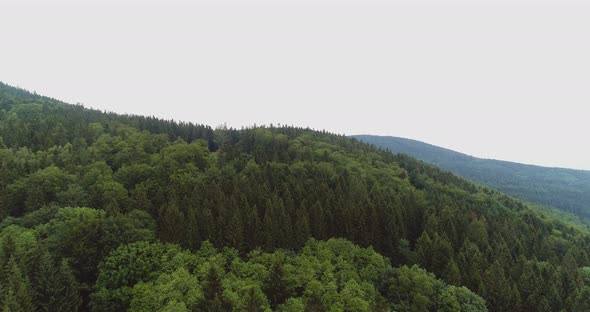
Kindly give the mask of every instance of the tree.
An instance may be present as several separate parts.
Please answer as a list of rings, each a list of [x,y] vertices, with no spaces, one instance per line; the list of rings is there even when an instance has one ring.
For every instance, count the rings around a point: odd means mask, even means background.
[[[325,311],[326,308],[322,300],[323,286],[319,281],[311,281],[307,286],[305,290],[304,296],[305,300],[305,312],[320,311]]]
[[[473,242],[481,249],[485,250],[485,248],[488,244],[488,240],[487,225],[485,220],[474,220],[467,226],[467,237]]]
[[[241,301],[239,311],[248,312],[263,312],[268,311],[268,305],[269,307],[268,301],[264,294],[259,287],[251,286],[242,290]]]
[[[455,285],[460,285],[461,283],[461,273],[456,263],[452,258],[451,260],[447,265],[444,276],[445,278],[450,284]]]
[[[25,312],[33,311],[34,307],[32,299],[32,293],[28,279],[22,273],[14,257],[11,257],[7,266],[6,280],[2,281],[4,291],[3,308],[4,311]]]
[[[450,242],[445,238],[438,235],[438,233],[435,233],[434,238],[431,243],[429,252],[430,256],[429,262],[427,268],[438,276],[444,276],[447,270],[449,263],[452,259],[453,254],[453,250]]]
[[[307,240],[311,237],[311,232],[309,224],[309,217],[304,207],[300,207],[296,212],[296,215],[294,229],[294,247],[298,248],[304,245]]]
[[[469,312],[482,312],[487,311],[486,302],[480,297],[476,295],[468,289],[464,287],[458,287],[450,286],[444,290],[439,307],[439,311],[444,312],[460,311]]]
[[[283,265],[284,261],[284,254],[280,254],[274,258],[270,268],[269,275],[267,280],[263,287],[264,291],[267,295],[270,301],[271,307],[274,309],[279,305],[284,303],[289,296],[288,283],[285,277],[285,273]]]
[[[172,260],[181,253],[180,248],[176,246],[157,243],[151,243],[142,241],[121,246],[115,250],[102,262],[96,283],[96,290],[92,295],[91,305],[93,310],[102,311],[123,311],[129,308],[131,297],[131,290],[132,286],[140,282],[148,282],[154,280],[162,273],[171,271],[176,264]]]
[[[275,246],[275,241],[277,233],[276,229],[276,223],[273,218],[272,213],[272,206],[267,205],[264,216],[263,221],[263,231],[264,233],[263,242],[265,250],[272,250]]]
[[[12,235],[7,235],[4,239],[0,240],[0,249],[1,253],[0,260],[0,281],[6,280],[6,274],[9,270],[9,261],[14,257],[16,257],[17,249],[15,237]]]
[[[230,303],[226,300],[223,293],[224,289],[221,278],[219,274],[218,269],[212,264],[205,278],[203,289],[204,299],[193,307],[193,311],[204,312],[219,312],[230,311],[231,307]]]
[[[432,241],[429,234],[425,230],[418,240],[416,244],[416,253],[421,265],[427,268],[431,266],[432,260],[431,250],[432,246]]]
[[[187,311],[202,298],[201,288],[197,276],[189,273],[186,268],[181,267],[170,273],[163,273],[155,280],[145,283],[139,283],[134,286],[131,292],[132,297],[128,311],[132,312],[153,311]]]
[[[491,306],[492,306],[498,311],[513,311],[515,303],[513,297],[511,286],[506,278],[504,270],[498,261],[496,261],[485,271],[486,289],[487,295],[486,297]]]
[[[590,286],[586,286],[576,294],[574,301],[572,305],[572,310],[573,312],[577,312],[590,311]]]
[[[60,264],[57,276],[59,288],[61,291],[59,295],[60,301],[57,307],[60,307],[56,310],[66,312],[73,312],[78,311],[81,304],[81,299],[79,289],[79,284],[75,277],[75,276],[69,265],[68,261],[63,258]]]
[[[491,310],[513,309],[544,310],[571,310],[585,284],[579,267],[589,266],[590,235],[574,222],[551,215],[498,192],[470,182],[412,158],[384,151],[341,135],[289,126],[224,129],[218,138],[210,127],[146,117],[100,112],[34,95],[0,83],[0,131],[5,146],[0,148],[0,267],[5,269],[12,256],[36,289],[34,249],[38,245],[49,251],[51,260],[44,263],[44,285],[59,285],[60,260],[66,258],[81,287],[82,308],[106,311],[126,310],[142,289],[146,297],[165,298],[150,310],[180,309],[192,306],[201,299],[201,277],[211,265],[229,272],[220,272],[225,300],[237,308],[246,287],[258,287],[270,293],[280,290],[288,295],[273,296],[272,308],[296,310],[306,304],[314,309],[377,309],[387,304],[398,310],[440,308],[440,298],[449,284],[463,285],[485,297]],[[221,254],[216,251],[207,256],[178,249],[196,250],[206,238],[219,248],[234,246]],[[287,249],[282,267],[272,267],[278,249]],[[304,243],[310,238],[342,237],[353,242],[332,241]],[[402,266],[419,264],[446,282],[418,270]],[[184,289],[192,289],[192,301],[181,299]],[[9,302],[18,300],[14,290],[5,293]],[[355,248],[352,243],[374,248],[376,252]],[[178,245],[170,246],[147,243],[157,240]],[[67,205],[87,205],[94,208],[62,208]],[[171,274],[182,267],[187,272],[172,278]],[[267,288],[273,274],[275,283],[284,286]],[[374,302],[379,295],[386,300],[382,306]],[[7,270],[0,270],[0,280],[6,281]],[[396,269],[387,266],[385,255]],[[56,297],[47,291],[45,298]],[[63,286],[46,286],[56,290]]]
[[[179,209],[175,200],[174,200],[164,205],[160,210],[159,219],[159,236],[163,242],[167,242],[176,243],[180,242],[183,236],[182,230],[182,226],[184,217],[182,213]]]
[[[227,224],[223,232],[225,236],[224,245],[232,247],[236,249],[240,250],[242,246],[244,238],[242,220],[240,216],[239,211],[236,207],[232,207],[233,209],[229,212],[230,216],[228,219]]]
[[[58,306],[59,297],[61,294],[61,287],[64,285],[58,285],[58,272],[52,257],[48,251],[39,248],[38,263],[34,269],[32,282],[33,286],[35,303],[38,309],[42,311],[54,311]]]

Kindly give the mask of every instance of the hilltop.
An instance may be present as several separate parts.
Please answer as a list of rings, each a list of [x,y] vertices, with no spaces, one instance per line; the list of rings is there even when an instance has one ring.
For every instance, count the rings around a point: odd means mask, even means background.
[[[590,290],[590,236],[567,222],[548,216],[505,194],[468,181],[453,174],[404,155],[397,155],[348,137],[296,127],[218,128],[147,117],[107,113],[61,102],[2,84],[0,88],[0,255],[3,294],[0,303],[5,307],[45,308],[61,306],[63,311],[173,310],[178,311],[390,311],[531,311],[588,310]]]

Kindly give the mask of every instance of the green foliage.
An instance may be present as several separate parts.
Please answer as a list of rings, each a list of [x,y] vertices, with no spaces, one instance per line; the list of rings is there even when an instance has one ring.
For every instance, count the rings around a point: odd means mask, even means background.
[[[243,289],[240,295],[241,300],[238,306],[237,310],[245,312],[266,312],[270,310],[268,301],[265,295],[260,288],[255,286],[251,286],[251,287]]]
[[[297,311],[422,311],[444,309],[483,310],[483,299],[493,311],[568,310],[584,306],[585,267],[589,267],[590,236],[575,226],[539,212],[508,196],[476,185],[406,156],[391,154],[343,136],[293,127],[263,127],[213,130],[208,127],[144,117],[104,113],[66,104],[0,84],[0,193],[0,280],[7,280],[10,259],[16,263],[25,286],[3,292],[9,304],[25,300],[28,287],[36,309],[119,311],[130,309],[171,311],[196,310]],[[66,299],[68,306],[54,307]],[[44,285],[57,285],[49,292]]]
[[[57,305],[58,309],[56,310],[67,312],[72,311],[78,311],[81,304],[81,300],[79,292],[79,286],[73,271],[72,271],[68,262],[66,259],[62,259],[62,260],[59,266],[57,278],[58,280],[57,285],[60,293],[55,295],[59,299]]]
[[[2,293],[0,300],[3,310],[6,311],[25,312],[34,310],[33,309],[32,293],[28,279],[22,272],[15,258],[12,256],[6,265],[3,269],[5,271],[3,280],[2,281]]]
[[[121,311],[129,308],[132,291],[133,286],[140,282],[148,282],[154,280],[162,272],[172,272],[173,266],[182,256],[179,248],[171,245],[156,244],[145,242],[139,242],[123,246],[115,250],[100,266],[100,274],[96,283],[96,291],[93,295],[93,310],[98,311]],[[135,303],[141,306],[143,304]]]
[[[13,259],[18,264],[16,269],[24,273],[23,280],[30,285],[26,287],[31,298],[34,308],[41,311],[77,311],[88,303],[88,296],[95,281],[98,270],[97,266],[112,249],[135,240],[154,239],[153,219],[142,212],[106,217],[103,211],[87,208],[61,208],[40,210],[27,216],[26,218],[9,220],[12,224],[0,228],[0,265],[6,269],[0,272],[15,271],[14,267],[8,271],[8,263],[3,259]],[[17,302],[23,298],[22,291],[18,291],[18,287],[14,286],[7,302]],[[1,280],[7,280],[3,272]]]
[[[461,176],[506,193],[526,200],[572,213],[585,218],[590,218],[590,171],[543,167],[510,162],[487,159],[481,159],[414,140],[395,137],[383,137],[367,135],[358,135],[353,137],[396,153],[402,153],[445,169]]]
[[[196,304],[193,310],[201,312],[219,312],[231,310],[231,304],[224,295],[224,287],[222,283],[222,279],[215,265],[210,265],[210,267],[204,281],[203,290],[203,298],[200,302]]]
[[[439,306],[439,311],[449,312],[454,311],[462,311],[466,312],[485,311],[486,309],[486,304],[484,300],[480,297],[476,295],[465,287],[456,287],[452,286],[445,289],[441,296],[441,303]],[[513,306],[511,308],[513,309],[517,306]]]
[[[270,301],[272,307],[274,308],[279,305],[284,303],[288,297],[288,283],[286,279],[283,264],[284,266],[282,256],[279,256],[274,259],[270,269],[269,275],[267,280],[264,284],[264,291],[268,294]]]
[[[164,273],[154,280],[146,283],[140,282],[133,287],[131,291],[131,299],[129,311],[190,311],[190,307],[203,300],[201,287],[196,276],[190,274],[186,269],[182,267],[171,273]]]
[[[132,311],[161,311],[173,309],[180,311],[231,311],[264,312],[271,311],[271,305],[275,305],[274,311],[387,311],[394,309],[405,311],[435,311],[437,307],[455,312],[457,308],[467,311],[486,311],[485,301],[465,288],[450,286],[417,266],[394,269],[385,258],[369,248],[361,248],[344,239],[332,239],[327,241],[310,240],[298,254],[279,251],[268,253],[254,251],[243,259],[229,248],[220,252],[205,244],[194,254],[155,243],[136,243],[121,247],[106,259],[99,276],[100,294],[122,294],[121,282],[107,282],[108,279],[124,277],[128,306],[122,305],[114,306],[115,302],[104,302],[104,297],[94,297],[93,308],[97,311],[128,309]],[[129,272],[143,272],[138,276],[129,278]],[[176,254],[172,260],[167,259],[171,251]],[[155,259],[164,259],[158,265],[154,265]],[[166,265],[171,262],[175,265]]]

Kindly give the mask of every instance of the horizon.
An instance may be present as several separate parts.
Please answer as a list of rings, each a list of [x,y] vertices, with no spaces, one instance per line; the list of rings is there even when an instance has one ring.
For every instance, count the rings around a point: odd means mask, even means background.
[[[314,131],[327,131],[334,134],[348,136],[346,137],[365,136],[372,136],[398,138],[414,141],[420,143],[462,154],[484,160],[491,160],[516,163],[529,166],[533,166],[554,169],[561,169],[585,171],[590,171],[590,169],[569,167],[545,165],[516,161],[508,159],[489,158],[470,154],[466,152],[439,145],[409,137],[398,136],[394,134],[382,134],[360,133],[352,133],[334,132],[327,129],[296,125],[297,124],[287,124],[278,122],[280,123],[259,124],[243,125],[236,127],[230,126],[229,128],[236,129],[258,127],[279,126],[291,126],[304,128],[308,128]],[[159,116],[146,114],[139,114],[132,112],[120,112],[111,110],[107,110],[95,107],[91,107],[83,103],[70,103],[58,98],[53,97],[45,94],[42,94],[34,90],[29,90],[20,86],[12,85],[2,81],[0,83],[1,83],[24,90],[28,92],[47,97],[72,105],[81,105],[88,109],[94,109],[106,112],[111,112],[119,114],[124,114],[146,116],[154,117],[162,119],[169,120],[176,122],[184,122],[196,124],[200,124],[211,127],[212,129],[228,125],[224,123],[216,125],[207,124],[192,120],[185,120],[172,118],[170,119]]]
[[[589,132],[590,73],[590,42],[582,39],[588,36],[590,7],[582,1],[467,1],[371,1],[349,0],[342,4],[332,0],[304,1],[158,1],[87,1],[84,5],[68,0],[46,2],[37,0],[9,1],[0,5],[0,28],[7,29],[5,42],[18,42],[18,48],[1,50],[0,55],[1,81],[70,103],[81,103],[90,108],[205,124],[215,127],[224,123],[234,128],[252,125],[275,124],[294,125],[349,135],[362,133],[409,138],[481,158],[502,160],[540,166],[590,170],[590,149],[583,142],[583,136]]]

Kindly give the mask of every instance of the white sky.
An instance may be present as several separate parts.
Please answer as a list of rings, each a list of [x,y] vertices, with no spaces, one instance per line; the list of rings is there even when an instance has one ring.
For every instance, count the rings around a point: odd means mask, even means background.
[[[544,165],[590,169],[590,6],[589,1],[547,0],[395,1],[348,0],[202,1],[109,0],[97,1],[0,0],[0,81],[73,103],[80,102],[89,107],[191,121],[215,126],[226,122],[228,126],[276,123],[304,126],[348,134],[373,134],[409,137],[477,156]]]

